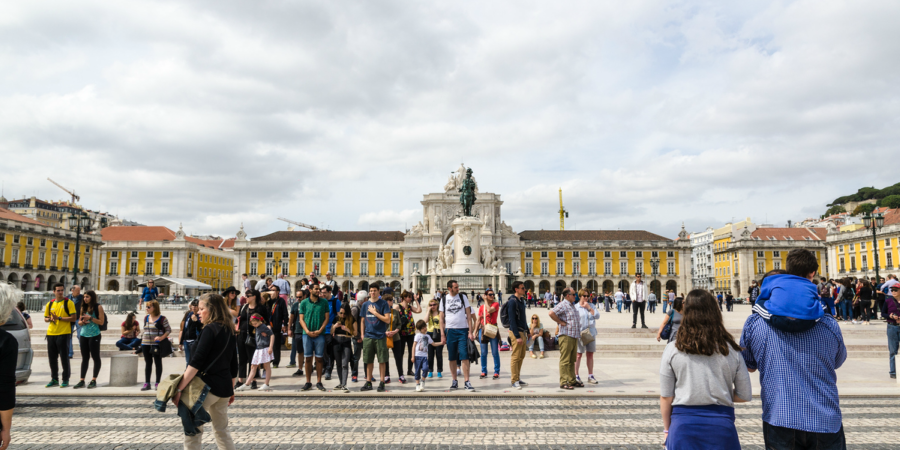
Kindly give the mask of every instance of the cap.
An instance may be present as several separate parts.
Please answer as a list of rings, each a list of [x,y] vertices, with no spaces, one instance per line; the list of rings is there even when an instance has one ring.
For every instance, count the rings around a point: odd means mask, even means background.
[[[240,294],[240,291],[233,286],[231,286],[225,289],[225,291],[223,291],[222,295],[225,296],[232,292],[234,292],[238,294]]]

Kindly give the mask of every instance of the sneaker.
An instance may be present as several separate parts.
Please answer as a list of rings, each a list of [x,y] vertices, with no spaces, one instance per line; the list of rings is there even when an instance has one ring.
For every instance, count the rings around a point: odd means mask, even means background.
[[[424,379],[422,379],[419,384],[420,385],[422,390],[424,390],[425,384],[425,383]]]
[[[576,375],[576,380],[577,382],[581,382],[582,380],[580,379],[580,375]]]
[[[896,379],[896,374],[890,374],[890,378],[895,379]]]
[[[234,389],[237,392],[241,392],[250,390],[250,386],[245,384],[243,384]]]
[[[643,323],[641,328],[644,329],[649,329],[647,328],[649,327],[644,324]]]
[[[358,378],[357,376],[353,376],[351,379],[351,381],[355,383],[358,382]]]
[[[475,392],[475,390],[473,386],[472,386],[470,382],[466,381],[464,384],[464,387],[465,391],[470,392]]]
[[[399,376],[399,381],[401,384],[405,384],[406,382],[406,380],[403,375]]]
[[[88,384],[87,389],[93,389],[97,387],[97,385],[96,380],[93,380]]]
[[[342,386],[342,389],[343,393],[349,393],[350,391],[348,387],[344,386]]]
[[[155,383],[154,388],[154,390],[158,390],[158,387],[159,383]]]
[[[296,368],[297,366],[297,365],[292,363],[292,364],[287,365],[286,368]]]
[[[462,372],[460,368],[458,368],[457,371],[457,376],[462,376]]]
[[[81,379],[74,387],[73,385],[73,389],[76,389],[85,388],[86,386],[85,382],[82,380]]]
[[[385,392],[385,384],[384,382],[380,382],[378,388],[377,387],[377,392]]]
[[[438,378],[442,378],[442,373],[440,372],[438,372],[437,375]]]
[[[372,383],[367,381],[364,385],[360,390],[361,392],[364,391],[370,391],[373,389],[372,384]]]
[[[522,385],[521,382],[517,381],[518,382],[512,383],[512,388],[517,390],[521,390],[522,389]]]
[[[433,372],[428,372],[427,377],[428,378],[433,378]]]
[[[406,374],[408,376],[413,376],[415,375],[412,370],[412,368],[408,368],[408,370]]]
[[[234,386],[234,390],[236,390],[242,386],[243,386],[243,383],[239,381],[238,380]]]
[[[451,390],[455,390],[458,389],[458,382],[457,380],[453,380],[451,385],[450,388]]]
[[[520,379],[518,382],[519,385],[524,387],[529,385],[528,384],[528,383],[523,381]]]
[[[390,381],[390,377],[385,377],[385,381],[382,383],[386,384],[390,384],[391,380]]]
[[[331,374],[326,374],[325,373],[324,380],[329,381],[330,381],[332,377]]]
[[[499,373],[496,372],[494,373],[492,378],[495,380],[499,379]]]
[[[273,363],[272,366],[271,364],[272,369],[277,369],[278,367],[278,365]]]
[[[588,379],[588,383],[593,384],[598,384],[598,380],[591,374]]]
[[[483,372],[480,375],[480,379],[484,379],[487,378],[487,373]]]
[[[529,356],[533,359],[536,359],[535,353],[534,355],[533,353]]]
[[[255,382],[254,380],[251,385],[251,389],[258,389],[257,384],[256,380]]]
[[[422,392],[423,390],[423,386],[421,384],[417,384],[415,390],[417,392]]]
[[[326,391],[326,390],[322,383],[318,383],[317,382],[316,387],[319,391]]]
[[[301,370],[298,370],[291,375],[294,377],[300,377],[304,375],[302,368]]]
[[[60,384],[60,388],[67,388],[69,387],[69,383],[67,381],[64,381]]]
[[[636,324],[633,324],[631,328],[634,329],[636,328]]]
[[[148,383],[144,383],[141,389],[141,391],[146,391],[150,390],[150,384]]]
[[[264,383],[264,384],[261,385],[258,390],[261,391],[270,391],[272,390],[271,387]]]
[[[308,382],[304,384],[304,385],[301,389],[301,391],[308,391],[312,389],[312,384],[309,382]]]

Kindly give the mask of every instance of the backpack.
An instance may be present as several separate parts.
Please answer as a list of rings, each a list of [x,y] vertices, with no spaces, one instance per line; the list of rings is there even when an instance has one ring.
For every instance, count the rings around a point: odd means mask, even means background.
[[[105,310],[104,312],[104,320],[102,324],[100,325],[99,326],[99,330],[102,331],[107,331],[108,327],[108,314],[105,313]]]
[[[501,323],[503,327],[509,329],[510,327],[509,306],[512,301],[511,299],[508,299],[507,302],[502,305],[500,311],[500,317]]]

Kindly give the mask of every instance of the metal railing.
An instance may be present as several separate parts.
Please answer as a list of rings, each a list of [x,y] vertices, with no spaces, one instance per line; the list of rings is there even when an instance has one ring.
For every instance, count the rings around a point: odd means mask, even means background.
[[[135,294],[98,294],[99,302],[103,307],[105,312],[116,314],[130,312],[136,310],[139,300],[139,295]],[[37,311],[42,312],[45,306],[48,302],[52,301],[54,297],[53,293],[46,292],[44,293],[26,293],[23,300],[27,311]]]

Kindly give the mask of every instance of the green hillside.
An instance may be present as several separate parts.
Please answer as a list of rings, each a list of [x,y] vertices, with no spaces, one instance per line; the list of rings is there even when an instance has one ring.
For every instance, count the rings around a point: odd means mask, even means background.
[[[881,189],[876,189],[873,187],[868,187],[860,188],[856,194],[839,197],[829,204],[827,206],[841,205],[853,201],[860,201],[872,199],[881,200],[887,197],[892,196],[900,195],[900,183]]]

